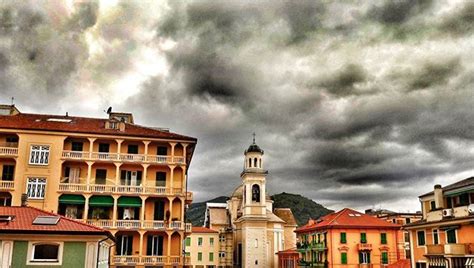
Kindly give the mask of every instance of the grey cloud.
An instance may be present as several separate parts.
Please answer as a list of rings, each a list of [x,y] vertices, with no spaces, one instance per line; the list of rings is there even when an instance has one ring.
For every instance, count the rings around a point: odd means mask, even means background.
[[[362,66],[355,64],[348,64],[340,69],[338,73],[334,74],[329,74],[329,77],[323,80],[319,85],[323,87],[328,89],[329,92],[333,94],[342,96],[349,95],[357,93],[355,87],[358,83],[362,83],[366,81],[367,77],[366,71],[364,70]]]
[[[418,15],[427,9],[432,5],[433,0],[387,0],[378,2],[382,5],[373,7],[373,9],[369,11],[369,15],[374,18],[383,23],[388,24],[401,24],[405,22],[410,19],[414,15]]]
[[[462,7],[457,9],[451,14],[441,20],[440,27],[441,29],[450,34],[458,35],[471,32],[474,28],[474,2],[470,1],[466,1]]]

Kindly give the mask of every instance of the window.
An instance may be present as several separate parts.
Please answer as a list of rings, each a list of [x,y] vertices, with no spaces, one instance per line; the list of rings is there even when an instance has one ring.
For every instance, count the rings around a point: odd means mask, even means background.
[[[260,189],[259,185],[255,184],[252,187],[252,201],[255,202],[260,202]]]
[[[157,155],[167,155],[167,147],[163,146],[158,146],[157,149]]]
[[[187,237],[185,241],[185,245],[187,246],[191,246],[191,237]]]
[[[219,252],[219,258],[225,258],[226,256],[225,252]]]
[[[446,200],[447,208],[452,208],[453,206],[452,197],[447,197]]]
[[[202,237],[198,237],[198,246],[202,246],[203,242],[203,238]]]
[[[456,240],[457,242],[456,235],[456,230],[454,229],[448,229],[450,230],[446,230],[447,242],[449,244],[453,243],[457,243]]]
[[[341,264],[347,264],[347,254],[346,252],[342,252],[341,255]]]
[[[439,244],[439,234],[437,229],[434,229],[433,232],[433,244],[435,244],[435,245]]]
[[[27,194],[28,198],[35,199],[43,199],[45,194],[46,179],[44,178],[28,178],[27,187]]]
[[[74,151],[83,151],[83,142],[72,142],[72,145],[71,150]]]
[[[202,261],[202,252],[198,252],[198,261]]]
[[[31,146],[29,164],[36,165],[48,165],[49,161],[49,156],[50,146],[40,145],[33,145]]]
[[[220,243],[221,242],[225,242],[226,238],[225,240],[225,235],[220,235],[219,238]]]
[[[460,195],[459,198],[460,202],[458,203],[462,206],[467,205],[469,205],[469,193],[464,193]]]
[[[157,235],[148,235],[147,238],[147,255],[152,256],[162,256],[163,254],[163,236]]]
[[[359,263],[362,264],[370,264],[370,252],[364,251],[360,252],[359,253]]]
[[[426,268],[427,266],[427,264],[425,263],[417,262],[415,268]]]
[[[214,261],[214,255],[211,251],[209,254],[209,261],[212,262]]]
[[[407,224],[411,223],[411,219],[409,218],[404,219],[406,220],[406,224]]]
[[[345,232],[341,232],[343,233],[340,233],[340,243],[344,243],[343,244],[347,243],[346,233]]]
[[[138,154],[138,145],[128,145],[128,149],[127,153],[130,154]]]
[[[214,246],[214,238],[210,238],[210,241],[209,239],[210,246]]]
[[[133,236],[129,235],[118,235],[116,241],[116,255],[120,255],[118,256],[125,255],[132,255],[132,248],[133,240]]]
[[[106,184],[107,170],[105,169],[96,169],[96,173],[95,184]]]
[[[360,242],[364,244],[365,243],[367,243],[366,233],[361,233],[360,236],[361,234],[360,238]]]
[[[110,147],[111,146],[107,143],[99,143],[98,151],[102,153],[109,153]]]
[[[49,263],[62,264],[62,257],[63,243],[53,243],[33,242],[29,242],[29,250],[28,254],[29,256],[28,260],[27,265],[32,264],[45,263]]]
[[[166,187],[166,172],[156,172],[156,181],[155,183],[157,187]]]
[[[254,244],[255,242],[255,248],[258,248],[258,239],[255,239]]]
[[[388,264],[388,253],[386,252],[382,252],[382,256],[381,254],[382,259],[382,261],[381,259],[382,264]]]
[[[257,158],[254,158],[254,167],[257,167]]]
[[[1,180],[8,181],[13,181],[14,176],[14,172],[15,166],[13,165],[4,165],[3,167]]]
[[[417,236],[418,246],[424,246],[425,244],[425,232],[423,231],[417,231]]]
[[[388,234],[384,233],[379,234],[381,235],[381,244],[387,244],[387,235]]]
[[[251,158],[250,157],[248,162],[250,162],[248,164],[250,169],[252,167],[251,163],[252,164]]]
[[[18,145],[18,137],[14,136],[9,136],[11,137],[6,137],[6,146],[9,147],[17,147]]]
[[[437,210],[436,209],[436,205],[435,201],[431,201],[430,203],[430,207],[431,211]]]

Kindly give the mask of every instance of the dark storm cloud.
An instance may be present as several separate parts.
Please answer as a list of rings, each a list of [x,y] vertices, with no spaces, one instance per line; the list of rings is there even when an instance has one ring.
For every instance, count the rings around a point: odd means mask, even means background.
[[[135,114],[136,121],[145,125],[164,127],[199,139],[189,174],[189,189],[196,192],[197,201],[231,193],[240,181],[239,176],[243,163],[243,151],[251,142],[251,132],[257,132],[257,142],[265,151],[265,167],[269,169],[268,190],[273,193],[291,190],[331,206],[363,208],[381,205],[394,209],[419,209],[416,196],[431,190],[433,184],[451,182],[458,174],[472,170],[473,151],[474,125],[472,106],[474,99],[474,70],[471,2],[387,0],[366,2],[296,1],[169,1],[164,4],[155,2],[121,1],[113,7],[93,2],[51,14],[51,8],[22,5],[3,5],[0,17],[0,72],[1,96],[5,99],[12,95],[33,99],[29,105],[37,110],[45,110],[44,99],[74,107],[79,105],[76,99],[67,99],[70,94],[88,88],[86,96],[99,97],[99,103]],[[120,87],[122,83],[130,84],[131,79],[135,88]],[[162,63],[148,65],[150,58]],[[387,186],[398,190],[386,192]],[[88,105],[87,115],[94,111]]]

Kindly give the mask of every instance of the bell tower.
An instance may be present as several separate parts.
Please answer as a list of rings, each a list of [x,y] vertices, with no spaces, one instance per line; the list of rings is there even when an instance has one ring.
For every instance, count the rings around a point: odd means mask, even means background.
[[[253,142],[244,153],[244,169],[241,174],[242,183],[243,199],[242,205],[243,209],[243,216],[262,217],[266,217],[266,175],[269,173],[263,169],[263,158],[264,152],[255,142],[255,132],[253,135]]]

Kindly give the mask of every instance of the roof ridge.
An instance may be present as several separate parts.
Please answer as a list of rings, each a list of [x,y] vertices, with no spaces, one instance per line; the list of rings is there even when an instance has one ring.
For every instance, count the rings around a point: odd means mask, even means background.
[[[348,208],[345,208],[343,209],[338,212],[336,212],[337,215],[330,221],[329,221],[327,225],[330,225],[343,214],[344,211],[349,210]]]

